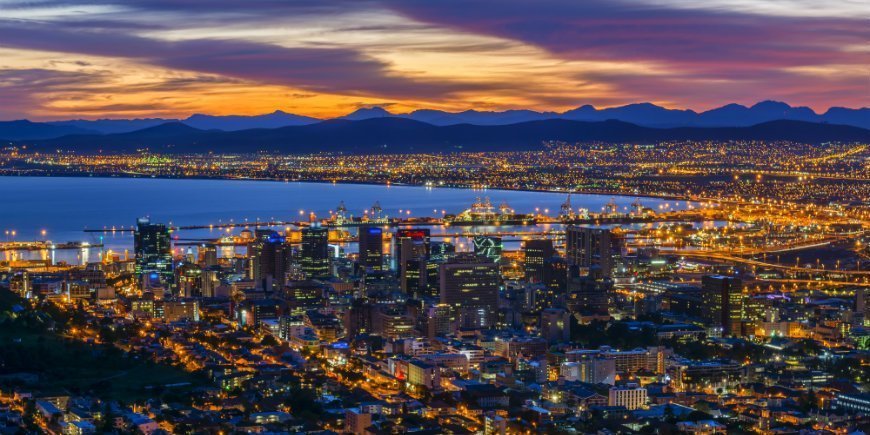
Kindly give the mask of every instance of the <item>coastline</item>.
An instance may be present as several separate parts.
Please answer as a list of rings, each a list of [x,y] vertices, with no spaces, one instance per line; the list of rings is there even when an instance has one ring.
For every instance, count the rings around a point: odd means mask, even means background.
[[[49,173],[20,175],[6,174],[0,168],[0,179],[7,177],[58,178],[120,178],[143,179],[178,180],[248,181],[253,182],[338,184],[373,186],[419,187],[437,189],[451,189],[481,191],[497,191],[543,193],[557,193],[567,195],[588,195],[618,197],[629,197],[698,202],[707,200],[722,201],[710,198],[690,198],[683,195],[678,195],[647,193],[609,192],[582,190],[562,190],[525,188],[491,187],[482,188],[470,186],[451,185],[428,186],[424,184],[419,184],[367,181],[335,181],[319,179],[303,179],[293,180],[269,178],[245,178],[214,176],[187,176],[183,177],[144,175],[116,173],[103,173],[99,174],[78,172],[72,173],[53,174]]]

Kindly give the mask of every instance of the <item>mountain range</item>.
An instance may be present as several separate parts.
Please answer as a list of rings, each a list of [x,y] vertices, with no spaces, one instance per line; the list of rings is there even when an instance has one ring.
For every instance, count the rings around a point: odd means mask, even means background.
[[[813,143],[832,141],[860,141],[870,143],[870,130],[859,127],[786,120],[771,121],[746,127],[696,127],[652,128],[615,120],[589,122],[557,119],[522,122],[505,125],[483,125],[461,124],[440,126],[405,118],[387,116],[357,120],[337,119],[311,124],[267,129],[261,128],[235,131],[205,130],[195,128],[180,122],[170,122],[132,132],[108,134],[76,134],[49,139],[13,141],[30,149],[46,151],[69,150],[84,152],[133,152],[144,149],[165,153],[250,153],[262,151],[290,154],[325,152],[339,152],[365,154],[473,151],[478,152],[493,151],[539,150],[550,140],[572,143],[598,141],[608,142],[650,143],[673,140],[719,141],[734,140],[786,140]]]
[[[855,126],[870,130],[870,108],[855,109],[834,107],[819,115],[808,107],[793,107],[781,102],[764,101],[749,107],[736,104],[730,104],[704,112],[665,108],[649,103],[641,103],[602,109],[587,105],[563,112],[540,112],[529,110],[485,111],[469,110],[455,113],[429,109],[423,109],[401,114],[394,114],[381,107],[366,107],[334,119],[356,121],[378,118],[402,118],[439,126],[466,124],[482,126],[493,126],[556,119],[591,122],[613,120],[622,121],[646,127],[666,128],[681,127],[743,127],[776,120],[789,120]],[[35,122],[24,120],[0,122],[0,137],[9,140],[48,139],[77,134],[114,134],[131,132],[173,122],[177,122],[201,130],[237,131],[251,129],[269,129],[317,124],[325,120],[279,111],[267,114],[250,116],[233,115],[223,116],[196,114],[184,119],[159,118],[78,120]]]

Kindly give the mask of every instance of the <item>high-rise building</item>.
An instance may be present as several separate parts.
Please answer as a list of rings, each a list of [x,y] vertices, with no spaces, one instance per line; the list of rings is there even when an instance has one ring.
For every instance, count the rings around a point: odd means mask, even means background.
[[[608,404],[610,406],[624,406],[626,409],[631,410],[637,409],[645,406],[647,401],[647,390],[634,383],[630,383],[623,386],[617,386],[611,387],[609,391]]]
[[[201,277],[203,271],[199,265],[191,263],[184,263],[175,268],[175,275],[176,295],[183,298],[200,297],[202,296],[201,286],[202,282]]]
[[[431,259],[426,261],[425,266],[425,270],[426,274],[425,279],[425,296],[432,298],[438,299],[439,293],[440,263]]]
[[[473,246],[475,255],[486,257],[497,263],[501,260],[503,249],[502,237],[492,236],[475,236],[473,239]]]
[[[548,308],[541,311],[540,329],[542,337],[551,343],[563,341],[568,341],[570,338],[570,315],[565,309],[559,308]]]
[[[567,306],[571,313],[589,315],[606,315],[609,310],[609,306],[610,292],[612,288],[612,281],[600,277],[595,275],[569,277],[568,283]]]
[[[137,278],[141,280],[147,274],[149,281],[160,280],[163,284],[171,285],[173,281],[173,261],[170,231],[164,224],[152,224],[148,218],[138,218],[134,237],[134,249],[136,265],[135,270]]]
[[[435,262],[444,262],[455,254],[456,250],[454,244],[446,241],[442,241],[440,242],[432,242],[431,245],[430,255],[430,259]]]
[[[865,324],[867,317],[868,319],[867,312],[866,295],[863,287],[859,287],[855,289],[855,300],[852,321],[852,327],[861,327]]]
[[[383,271],[384,252],[383,247],[383,232],[382,228],[375,226],[361,226],[359,229],[359,265],[361,269],[367,273],[378,273]]]
[[[524,242],[523,249],[525,260],[525,277],[528,281],[537,283],[543,282],[544,274],[544,266],[545,260],[555,256],[555,251],[552,240],[546,239],[538,239],[536,240],[528,240]]]
[[[568,263],[566,259],[554,256],[544,260],[543,278],[542,282],[556,294],[560,295],[565,293],[567,291],[568,269]]]
[[[606,358],[599,355],[585,355],[575,361],[569,361],[563,362],[560,366],[560,376],[564,377],[566,381],[578,381],[593,384],[608,384],[613,385],[616,377],[615,361],[610,358]]]
[[[402,253],[403,240],[410,240],[414,242],[413,244],[421,246],[424,259],[428,259],[430,252],[430,230],[422,228],[403,228],[396,231],[394,242],[394,252],[393,256],[394,264],[394,270],[399,271],[403,260]]]
[[[427,250],[424,238],[404,237],[397,240],[398,247],[397,251],[398,265],[398,272],[401,289],[408,294],[415,298],[419,298],[426,291],[427,271]]]
[[[200,287],[202,296],[208,298],[213,298],[218,296],[218,288],[221,284],[221,270],[219,266],[213,266],[203,269],[200,279],[201,279]]]
[[[199,247],[198,251],[199,257],[199,262],[205,267],[210,267],[218,265],[217,246],[213,244],[204,244]]]
[[[300,259],[301,270],[306,277],[311,278],[324,278],[330,276],[329,265],[329,257],[328,230],[317,223],[313,223],[308,227],[301,230],[302,236]]]
[[[249,270],[249,277],[255,282],[255,286],[265,291],[270,291],[282,289],[285,283],[291,257],[291,248],[277,232],[270,230],[255,230],[255,240],[248,245]]]
[[[360,408],[348,408],[345,412],[345,425],[344,432],[349,434],[358,435],[363,435],[369,433],[366,429],[371,426],[372,420],[372,414],[360,411]]]
[[[490,259],[468,253],[457,256],[441,265],[440,274],[440,292],[441,302],[454,307],[459,314],[460,322],[463,327],[476,328],[488,328],[494,326],[497,317],[498,299],[500,283],[500,275],[499,266]]]
[[[566,257],[570,263],[585,269],[597,266],[601,268],[604,277],[611,277],[623,252],[624,246],[624,239],[613,234],[611,230],[604,228],[577,226],[572,225],[566,229]]]
[[[374,306],[357,298],[345,312],[343,318],[343,325],[349,340],[353,340],[358,334],[368,334],[373,332],[373,313],[376,311]]]
[[[189,321],[199,321],[200,317],[200,309],[198,300],[188,299],[174,299],[172,300],[167,300],[162,302],[162,317],[166,322]]]
[[[424,314],[422,317],[423,331],[429,339],[433,339],[437,337],[441,337],[452,334],[456,331],[457,323],[454,313],[454,308],[446,304],[438,304],[424,308]]]
[[[742,336],[743,304],[744,296],[742,282],[739,278],[719,275],[702,276],[702,285],[704,305],[707,310],[705,318],[713,325],[722,327],[723,335]]]

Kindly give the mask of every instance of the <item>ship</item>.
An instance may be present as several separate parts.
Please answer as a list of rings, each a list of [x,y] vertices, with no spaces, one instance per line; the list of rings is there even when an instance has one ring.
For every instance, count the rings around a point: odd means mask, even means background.
[[[467,226],[474,225],[537,225],[537,218],[531,214],[519,214],[506,203],[501,203],[497,208],[492,204],[491,200],[487,197],[482,198],[478,197],[469,209],[455,215],[446,215],[444,218],[445,223],[452,225],[463,225]]]
[[[333,227],[350,227],[366,225],[390,225],[393,223],[377,200],[370,208],[365,210],[362,216],[355,216],[347,212],[349,211],[342,200],[334,211],[330,211],[330,217],[324,221],[326,226]]]
[[[559,218],[563,223],[567,223],[577,221],[589,220],[589,209],[581,208],[574,209],[571,203],[571,197],[569,193],[566,200],[560,207],[560,211]]]

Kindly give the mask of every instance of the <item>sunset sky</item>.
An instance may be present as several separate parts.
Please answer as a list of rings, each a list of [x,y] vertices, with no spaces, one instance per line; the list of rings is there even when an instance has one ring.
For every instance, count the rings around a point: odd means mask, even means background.
[[[769,98],[822,111],[831,106],[864,107],[870,100],[870,2],[863,0],[539,0],[532,1],[408,0],[364,1],[204,0],[0,0],[0,119],[36,119],[160,117],[184,117],[194,113],[223,114],[258,114],[277,110],[319,117],[337,116],[363,106],[380,105],[400,113],[420,108],[498,110],[517,108],[560,111],[587,104],[603,107],[646,101],[669,107],[705,110],[731,102],[750,104]]]

